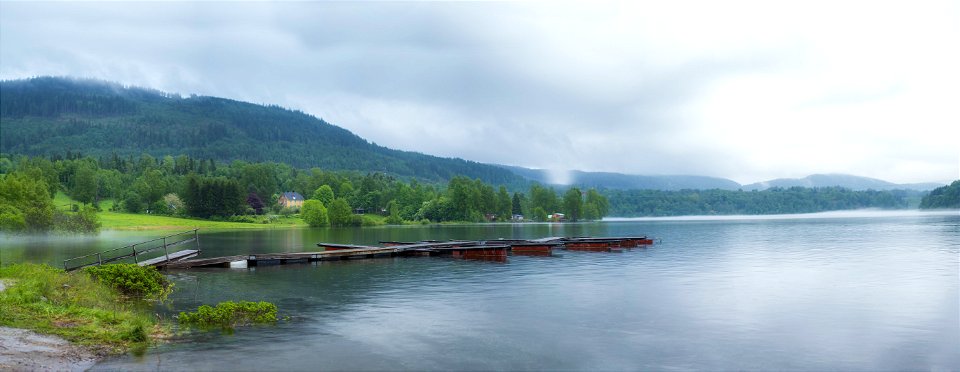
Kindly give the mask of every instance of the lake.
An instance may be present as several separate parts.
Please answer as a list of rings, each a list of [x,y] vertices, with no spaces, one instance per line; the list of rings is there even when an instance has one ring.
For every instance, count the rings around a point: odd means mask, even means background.
[[[372,245],[381,240],[535,238],[549,236],[614,236],[647,235],[662,239],[658,245],[612,253],[562,251],[553,257],[512,256],[504,263],[433,257],[376,259],[234,269],[209,269],[168,272],[177,285],[170,302],[157,308],[165,316],[226,300],[274,301],[287,319],[274,326],[241,327],[234,332],[194,332],[138,355],[124,355],[101,362],[94,370],[786,370],[960,370],[960,212],[933,212],[849,212],[791,216],[624,219],[596,223],[393,227],[204,232],[200,237],[205,256],[268,252],[312,251],[318,241]],[[104,232],[100,236],[70,239],[3,237],[2,262],[32,261],[61,265],[64,258],[164,235],[157,232]]]

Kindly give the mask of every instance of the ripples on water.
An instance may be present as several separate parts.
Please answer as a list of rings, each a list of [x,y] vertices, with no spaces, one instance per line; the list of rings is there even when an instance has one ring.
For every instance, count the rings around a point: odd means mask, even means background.
[[[873,370],[960,369],[958,302],[958,248],[960,244],[960,215],[918,215],[870,217],[833,215],[828,218],[772,219],[615,221],[598,224],[556,226],[442,227],[334,231],[306,230],[205,234],[204,249],[225,254],[245,253],[252,249],[283,251],[309,250],[317,240],[368,243],[378,240],[521,237],[557,235],[650,235],[662,238],[662,244],[621,253],[563,252],[554,257],[512,257],[505,263],[433,258],[397,258],[241,269],[189,270],[173,274],[178,286],[167,314],[225,300],[274,300],[291,320],[273,326],[238,329],[234,334],[200,333],[187,336],[192,342],[163,345],[141,357],[127,356],[101,363],[97,369],[276,370],[540,370],[570,369],[597,370],[747,369],[752,370]]]

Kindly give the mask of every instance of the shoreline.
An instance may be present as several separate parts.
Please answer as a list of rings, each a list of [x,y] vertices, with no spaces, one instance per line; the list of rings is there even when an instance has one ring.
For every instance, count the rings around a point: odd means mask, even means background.
[[[957,215],[960,211],[956,209],[852,209],[848,210],[839,210],[805,213],[764,214],[742,215],[694,215],[672,216],[624,217],[604,217],[603,222],[662,221],[729,221],[752,220],[780,220],[803,219],[831,219],[856,218],[911,217],[933,215],[942,215],[946,216]]]
[[[88,349],[71,343],[57,336],[40,334],[29,330],[5,327],[0,327],[0,370],[39,370],[62,371],[84,371],[91,368],[102,359],[102,356]]]

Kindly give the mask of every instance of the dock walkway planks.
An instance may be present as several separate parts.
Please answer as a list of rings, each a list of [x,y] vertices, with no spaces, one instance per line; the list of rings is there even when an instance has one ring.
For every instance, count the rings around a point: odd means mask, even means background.
[[[395,255],[398,251],[393,247],[368,247],[358,246],[363,248],[345,249],[340,249],[321,252],[268,253],[230,256],[177,261],[164,266],[168,268],[187,268],[221,266],[229,265],[230,262],[241,261],[246,261],[249,266],[256,266],[260,263],[278,263],[282,264],[290,262],[311,262],[325,260],[334,260],[354,258],[364,258],[381,255]]]
[[[221,266],[228,266],[231,262],[246,261],[248,267],[262,265],[314,262],[318,261],[389,256],[418,256],[423,255],[486,259],[492,258],[505,259],[509,250],[519,254],[538,255],[549,255],[555,249],[598,251],[610,252],[652,243],[645,235],[638,237],[613,237],[605,238],[583,237],[550,237],[530,240],[518,239],[476,240],[472,241],[458,240],[440,242],[434,241],[410,242],[380,242],[388,246],[372,246],[331,243],[317,243],[317,246],[326,249],[321,252],[301,252],[267,253],[196,259],[171,255],[171,261],[158,266],[168,268],[188,268]],[[160,261],[166,257],[159,257]]]
[[[248,256],[246,255],[237,255],[233,256],[230,256],[185,260],[173,262],[164,265],[165,268],[185,268],[208,267],[229,266],[230,262],[241,261],[245,261]]]
[[[194,257],[199,255],[200,251],[196,250],[183,250],[181,251],[174,252],[167,255],[163,255],[152,259],[141,261],[137,264],[140,266],[161,266],[173,262],[183,260]]]

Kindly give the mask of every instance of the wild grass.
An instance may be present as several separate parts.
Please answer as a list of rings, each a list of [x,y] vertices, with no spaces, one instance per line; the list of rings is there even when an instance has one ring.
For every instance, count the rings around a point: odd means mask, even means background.
[[[152,334],[160,334],[164,332],[151,315],[146,304],[138,301],[130,301],[109,285],[100,282],[84,271],[68,273],[47,265],[27,264],[16,264],[0,268],[0,280],[4,281],[7,287],[0,295],[0,325],[31,330],[41,333],[56,335],[75,343],[96,348],[104,352],[117,352],[148,343]]]

